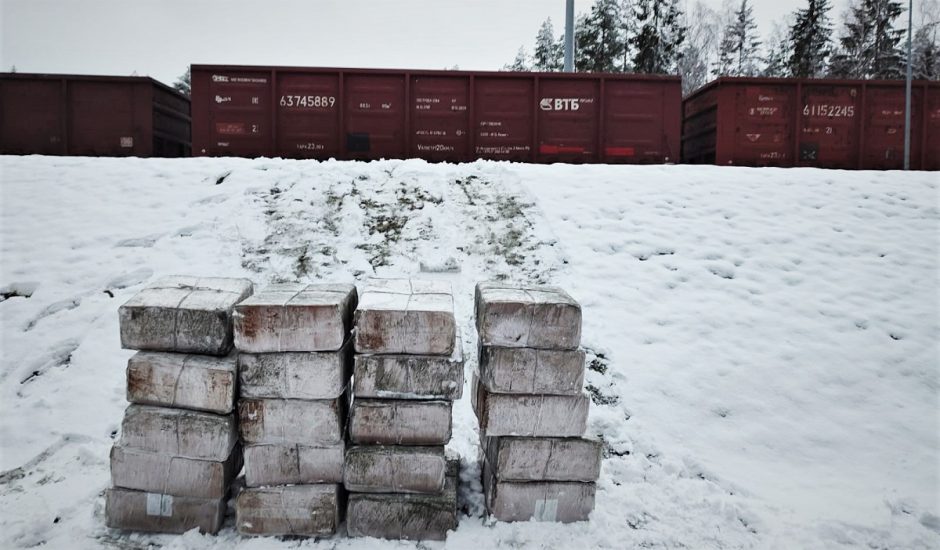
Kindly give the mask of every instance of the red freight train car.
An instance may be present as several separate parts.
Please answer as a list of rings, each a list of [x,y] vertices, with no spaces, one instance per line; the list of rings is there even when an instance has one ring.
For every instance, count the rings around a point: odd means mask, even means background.
[[[190,155],[190,103],[188,98],[162,83],[146,77],[113,77],[12,73],[0,74],[0,154],[29,154],[105,156],[174,157]]]
[[[271,156],[324,159],[422,158],[433,161],[470,161],[478,158],[535,162],[659,163],[679,161],[681,85],[678,77],[596,74],[481,72],[193,65],[192,70],[193,126],[194,155]]]
[[[684,100],[683,143],[682,157],[684,162],[753,166],[803,166],[850,169],[903,169],[904,113],[905,86],[903,81],[742,78],[721,78],[700,89]],[[940,170],[940,82],[915,81],[912,92],[911,169]]]

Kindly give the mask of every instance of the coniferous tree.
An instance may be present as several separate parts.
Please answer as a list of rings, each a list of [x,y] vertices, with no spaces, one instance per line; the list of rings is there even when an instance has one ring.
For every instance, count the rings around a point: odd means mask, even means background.
[[[560,71],[563,65],[563,50],[559,51],[557,43],[555,39],[553,26],[550,17],[543,22],[543,23],[536,37],[536,41],[533,56],[533,69],[540,71]],[[561,52],[562,57],[558,57]]]
[[[719,48],[719,57],[715,72],[716,76],[756,76],[759,72],[759,48],[761,43],[758,38],[752,9],[747,0],[741,0],[740,7],[734,12],[732,22],[725,28]]]
[[[794,76],[791,72],[789,64],[793,48],[788,28],[792,28],[792,25],[780,25],[774,22],[774,27],[767,44],[767,54],[765,58],[764,68],[761,72],[761,76],[768,77],[785,77]]]
[[[174,89],[187,96],[187,97],[191,95],[191,71],[189,67],[182,76],[181,75],[173,85]]]
[[[686,29],[682,23],[681,13],[675,0],[638,0],[635,13],[639,28],[638,33],[629,41],[635,50],[633,60],[634,70],[639,73],[664,74],[676,73],[678,69],[678,59],[682,52],[681,48],[685,39]]]
[[[620,6],[621,18],[621,38],[623,41],[623,45],[619,67],[620,72],[631,72],[633,69],[631,57],[631,38],[637,34],[637,23],[634,16],[635,6],[638,0],[621,0]]]
[[[895,28],[895,21],[903,11],[899,2],[892,0],[861,0],[857,4],[851,7],[842,36],[839,40],[839,49],[830,66],[830,72],[835,76],[846,78],[872,78],[881,79],[900,78],[904,73],[903,57],[900,45],[905,31]]]
[[[597,72],[614,72],[620,61],[625,43],[622,34],[623,30],[619,0],[596,0],[591,8],[590,13],[579,17],[576,31],[577,63],[578,71]]]
[[[831,39],[832,29],[828,15],[831,6],[827,0],[808,0],[807,8],[796,11],[796,18],[790,29],[788,40],[792,49],[786,63],[790,77],[818,77],[824,75],[828,64],[828,59],[831,53]]]
[[[516,56],[512,63],[503,66],[503,70],[507,71],[520,72],[529,71],[528,57],[523,46],[520,46]]]
[[[914,33],[912,45],[912,54],[913,64],[912,69],[913,79],[940,80],[940,44],[938,44],[938,29],[940,29],[940,23],[935,22],[923,25]]]

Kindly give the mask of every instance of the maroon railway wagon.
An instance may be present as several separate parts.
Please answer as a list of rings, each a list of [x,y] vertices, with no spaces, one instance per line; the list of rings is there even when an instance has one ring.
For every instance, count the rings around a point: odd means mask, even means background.
[[[193,132],[194,155],[339,159],[422,158],[432,161],[458,162],[486,159],[532,162],[677,163],[680,151],[681,81],[676,77],[594,74],[440,71],[192,65]]]
[[[46,74],[4,73],[0,75],[0,154],[27,154],[105,156],[172,157],[190,156],[190,103],[188,98],[169,87],[150,78],[142,77],[87,76]]]
[[[689,163],[712,163],[720,165],[765,166],[799,166],[850,169],[903,169],[905,85],[904,81],[884,81],[746,78],[720,78],[695,92],[683,101],[683,161]],[[911,145],[911,169],[940,170],[940,82],[915,81],[912,90]]]

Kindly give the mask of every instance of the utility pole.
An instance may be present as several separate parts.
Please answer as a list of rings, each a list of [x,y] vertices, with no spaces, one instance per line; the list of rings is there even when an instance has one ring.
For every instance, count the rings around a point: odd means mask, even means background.
[[[909,17],[907,35],[907,63],[906,80],[905,103],[904,153],[904,170],[910,170],[910,150],[911,128],[912,90],[912,0],[909,0]]]
[[[564,49],[564,72],[574,72],[574,66],[574,0],[566,0],[565,42]]]

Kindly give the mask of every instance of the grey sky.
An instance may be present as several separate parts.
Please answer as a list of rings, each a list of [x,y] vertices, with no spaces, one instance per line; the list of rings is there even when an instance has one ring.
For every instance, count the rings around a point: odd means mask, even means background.
[[[521,44],[531,49],[539,24],[550,15],[559,34],[563,29],[565,0],[101,0],[0,0],[0,70],[7,71],[14,64],[20,72],[55,72],[122,75],[135,72],[171,83],[190,63],[419,68],[440,69],[457,65],[462,69],[495,70],[511,60]],[[753,0],[761,34],[768,34],[773,23],[806,2],[802,0]],[[576,11],[588,10],[593,0],[576,0]],[[847,0],[835,0],[835,18]],[[707,5],[720,9],[722,0],[704,0]]]

